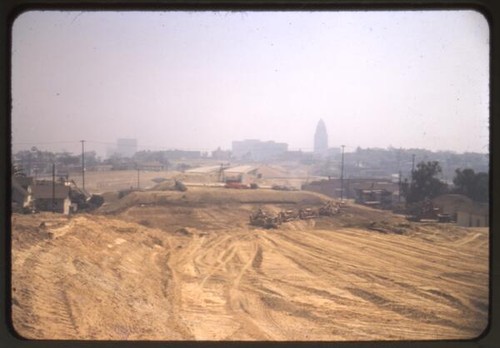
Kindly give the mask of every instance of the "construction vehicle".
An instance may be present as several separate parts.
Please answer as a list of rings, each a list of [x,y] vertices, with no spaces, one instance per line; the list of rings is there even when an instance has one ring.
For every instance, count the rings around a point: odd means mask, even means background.
[[[291,221],[296,220],[299,218],[299,214],[292,210],[284,210],[286,211],[281,211],[279,214],[279,216],[281,220],[281,222],[287,222]]]
[[[176,191],[180,191],[183,192],[187,191],[187,187],[186,186],[182,181],[176,180],[174,182],[174,187]]]
[[[224,187],[226,188],[239,189],[249,189],[250,187],[248,185],[237,182],[227,182]]]
[[[274,185],[271,187],[273,190],[288,191],[296,191],[299,190],[295,188],[295,187],[287,185]]]
[[[328,201],[321,207],[320,207],[318,212],[319,216],[332,216],[336,214],[340,211],[340,203],[336,203],[336,204],[332,201]]]
[[[439,208],[434,207],[433,203],[430,199],[426,199],[425,201],[419,202],[414,203],[407,206],[407,214],[406,218],[410,221],[418,222],[422,220],[439,220]]]
[[[261,209],[258,210],[258,211],[250,215],[250,224],[254,226],[257,226],[262,227],[268,229],[273,229],[278,228],[281,223],[281,220],[279,215],[275,215],[271,213],[266,212]]]
[[[311,219],[317,217],[318,215],[318,213],[312,209],[310,208],[303,208],[299,209],[299,218],[303,220]]]

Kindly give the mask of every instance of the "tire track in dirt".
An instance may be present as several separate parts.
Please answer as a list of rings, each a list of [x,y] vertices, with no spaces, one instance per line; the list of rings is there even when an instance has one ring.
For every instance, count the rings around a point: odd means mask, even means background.
[[[388,267],[393,260],[397,260],[402,266],[397,273],[392,272],[393,275],[399,274],[397,276],[405,277],[404,271],[408,265],[412,265],[411,272],[412,276],[418,276],[423,279],[427,279],[447,271],[452,263],[454,268],[465,269],[469,268],[473,264],[471,260],[466,260],[462,258],[458,258],[455,253],[448,253],[442,252],[433,254],[432,250],[433,246],[429,246],[426,252],[420,253],[416,253],[412,250],[414,244],[397,246],[390,243],[384,243],[377,240],[367,239],[363,239],[358,236],[348,236],[343,234],[339,234],[335,237],[342,240],[344,245],[355,242],[363,243],[369,246],[373,252],[381,255],[376,260],[377,263],[385,263]],[[422,255],[427,255],[423,259]],[[418,265],[417,268],[412,266]]]
[[[470,331],[470,327],[456,324],[454,321],[437,317],[433,312],[425,311],[414,308],[396,303],[376,294],[361,289],[353,288],[347,288],[353,295],[373,304],[374,305],[385,310],[396,312],[398,314],[420,322],[442,326],[445,328],[453,328],[464,332]]]
[[[65,289],[65,282],[58,273],[57,264],[54,264],[50,271],[50,275],[56,281],[48,282],[34,282],[34,288],[28,292],[32,295],[28,300],[31,304],[35,313],[44,313],[39,320],[50,322],[50,326],[58,331],[58,337],[65,337],[76,338],[80,334],[73,314],[72,307]],[[52,243],[46,243],[44,248],[39,248],[38,252],[33,254],[26,259],[23,266],[25,270],[26,274],[46,274],[47,270],[40,270],[41,265],[45,265],[51,261],[46,260],[45,255],[50,254],[53,246]],[[40,284],[44,287],[43,292],[39,289]]]
[[[99,216],[74,221],[68,230],[61,229],[59,237],[45,241],[35,240],[37,248],[24,248],[14,254],[17,276],[14,284],[29,284],[16,290],[16,317],[28,325],[24,330],[34,337],[54,338],[54,331],[62,332],[62,338],[132,339],[235,340],[315,340],[467,338],[479,333],[487,315],[487,252],[475,249],[486,241],[474,231],[458,230],[457,239],[450,226],[447,236],[431,236],[430,232],[445,233],[436,227],[403,235],[392,235],[352,228],[345,229],[317,230],[310,223],[270,230],[248,227],[248,214],[228,211],[224,208],[214,210],[211,215],[173,211],[148,225],[130,223],[141,216],[130,217],[127,221]],[[175,233],[169,226],[187,226],[184,220],[168,220],[195,218],[185,234]],[[221,229],[208,231],[202,225],[205,218],[217,219]],[[20,246],[29,246],[24,233],[18,239]],[[40,297],[42,286],[49,290]],[[51,324],[53,330],[46,329],[43,324]],[[59,314],[52,313],[51,302]],[[87,320],[90,310],[94,318]]]
[[[167,291],[170,307],[171,326],[181,335],[182,339],[191,340],[195,339],[193,334],[187,325],[184,324],[181,311],[180,310],[182,307],[182,284],[179,276],[175,270],[175,263],[173,266],[170,256],[165,264],[166,271],[168,282],[167,287]]]
[[[251,264],[251,260],[247,262],[248,255],[246,238],[240,238],[236,235],[229,236],[216,244],[218,248],[211,248],[209,253],[205,253],[202,259],[195,258],[200,273],[198,277],[190,279],[182,278],[182,283],[176,284],[183,289],[179,297],[188,296],[185,301],[176,301],[179,314],[176,319],[183,321],[185,327],[196,337],[205,325],[209,325],[214,319],[211,314],[214,309],[220,312],[217,304],[211,304],[212,299],[220,298],[226,306],[230,306],[230,297],[228,293],[233,288],[237,288],[246,270]],[[231,325],[227,326],[228,322],[219,320],[220,326],[219,330],[214,331],[215,337],[230,336],[241,330],[242,326],[233,318]],[[176,261],[175,267],[182,269],[183,262],[190,262],[185,258],[181,258]],[[254,334],[263,339],[268,337],[261,334],[257,327],[252,328]],[[197,319],[203,315],[205,320],[202,324]],[[195,293],[201,294],[196,298],[190,295]],[[226,315],[233,316],[232,311],[228,310]],[[244,327],[247,335],[248,328]],[[243,251],[242,245],[246,246]],[[209,241],[213,246],[213,241]],[[241,307],[245,306],[242,302]]]
[[[247,259],[235,277],[232,278],[227,290],[228,297],[227,304],[229,312],[237,319],[241,327],[245,327],[250,329],[249,333],[252,337],[264,339],[270,339],[273,337],[262,330],[260,322],[256,323],[255,316],[255,306],[249,306],[247,296],[243,295],[240,286],[241,279],[248,269],[252,267],[253,264],[256,264],[257,255],[259,254],[259,247],[256,242],[252,243],[253,255]],[[262,258],[262,250],[260,253]]]
[[[334,257],[334,253],[330,253],[328,249],[323,249],[321,253],[318,251],[322,250],[318,247],[299,240],[299,236],[293,237],[289,234],[281,234],[276,236],[280,246],[279,250],[279,254],[285,257],[291,261],[300,269],[307,273],[315,276],[319,275],[330,276],[338,276],[338,269],[346,269],[349,261],[344,259],[340,260]]]
[[[255,293],[247,286],[240,287],[243,276],[249,273],[254,273],[256,268],[260,267],[263,259],[263,250],[259,240],[255,240],[250,243],[250,248],[245,248],[252,250],[251,255],[242,256],[241,259],[246,260],[232,281],[228,290],[228,301],[229,309],[238,320],[242,326],[251,328],[251,334],[256,339],[285,339],[291,335],[280,322],[275,319],[273,313],[270,309],[270,305],[266,297],[262,295],[257,296],[249,294]],[[245,283],[255,284],[256,275],[249,275]]]
[[[406,283],[400,282],[381,275],[374,275],[380,285],[389,287],[393,290],[413,294],[424,299],[433,301],[436,304],[445,305],[451,308],[461,311],[466,316],[470,316],[471,312],[471,308],[465,304],[458,298],[435,288],[420,287]]]
[[[227,265],[227,264],[235,255],[237,251],[238,246],[232,243],[226,250],[222,252],[216,260],[215,264],[212,265],[201,282],[199,287],[203,288],[205,283],[209,279],[218,271]]]
[[[368,239],[363,235],[364,231],[356,230],[342,230],[336,237],[353,242],[358,240],[360,244],[369,242],[371,246],[373,246],[385,252],[400,256],[410,261],[421,258],[422,255],[426,255],[426,258],[431,259],[441,259],[443,255],[447,255],[446,262],[462,262],[467,265],[467,262],[463,261],[463,257],[478,257],[477,253],[472,254],[463,252],[452,247],[443,246],[439,244],[426,242],[427,241],[418,241],[410,245],[407,243],[403,236],[396,236],[391,240],[389,242],[384,238],[375,234]],[[367,234],[372,232],[366,231]],[[400,252],[404,249],[404,253]]]
[[[394,288],[394,285],[399,286],[402,294],[410,294],[445,305],[459,312],[459,317],[463,315],[467,317],[479,315],[477,311],[471,311],[471,308],[465,305],[458,299],[450,295],[440,298],[434,295],[420,291],[414,286],[400,282],[398,283],[386,277],[381,283],[376,278],[381,269],[371,267],[363,271],[358,268],[352,270],[354,278],[363,279],[364,277],[366,283],[377,283]],[[312,269],[309,267],[305,268],[299,266],[303,262],[309,265],[313,264],[317,266],[314,262],[310,262],[309,258],[316,258],[315,247],[306,250],[313,250],[309,253],[302,252],[301,257],[301,261],[297,262],[293,255],[286,255],[289,250],[282,242],[280,252],[305,271],[314,274],[325,274],[325,269],[318,268]],[[421,316],[423,312],[413,307],[406,306],[396,303],[391,306],[395,312],[406,314],[414,312]],[[465,326],[456,323],[452,320],[444,320],[443,322],[439,316],[428,322],[434,324],[439,322],[445,326],[451,327],[457,329],[463,328]],[[310,242],[316,239],[321,243],[327,243],[321,235],[314,235],[307,239],[307,242],[301,242],[304,247],[307,247]],[[355,243],[357,238],[353,238],[350,240],[348,236],[344,236],[343,246],[351,247],[349,243]],[[415,257],[408,256],[409,264],[413,264],[416,262]],[[288,241],[295,238],[291,233],[283,237]],[[346,264],[349,265],[349,259],[338,268],[347,269]],[[385,250],[381,248],[382,251],[377,259],[383,259]],[[298,252],[295,243],[291,242],[289,245]],[[390,266],[390,256],[386,264]],[[364,240],[365,243],[371,243],[371,240]],[[354,284],[360,284],[359,280],[352,283]],[[373,296],[379,296],[373,293]]]
[[[472,317],[476,317],[478,315],[477,311],[466,305],[461,301],[457,298],[449,294],[443,292],[439,290],[433,290],[423,291],[414,286],[410,284],[396,281],[392,279],[375,274],[375,276],[384,281],[389,281],[389,286],[394,289],[394,287],[399,287],[407,293],[417,296],[423,299],[431,300],[438,304],[447,306],[460,312],[460,315],[466,318]],[[444,254],[440,254],[440,257],[445,257],[446,259],[448,255]],[[415,264],[416,261],[412,261],[411,264]],[[380,283],[383,284],[384,282]]]
[[[308,267],[303,267],[302,263],[297,260],[302,252],[289,249],[283,242],[278,233],[263,231],[259,234],[260,244],[258,248],[262,249],[262,261],[259,266],[267,265],[254,270],[258,273],[251,280],[252,288],[246,290],[245,294],[253,293],[257,300],[256,306],[251,308],[254,312],[257,307],[260,312],[261,322],[268,322],[265,327],[273,329],[272,333],[275,339],[295,339],[302,340],[308,338],[308,332],[301,332],[299,328],[306,326],[317,327],[317,334],[328,336],[328,329],[332,324],[332,320],[323,310],[316,307],[311,307],[311,303],[306,300],[311,294],[316,295],[320,293],[324,296],[327,292],[319,289],[330,288],[332,284],[323,281],[321,274],[317,274]],[[289,266],[284,266],[289,273],[293,273],[293,278],[289,279],[285,276],[276,278],[266,272],[272,271],[268,268],[267,259],[276,260],[277,256],[283,262],[288,262]],[[303,287],[298,291],[301,277],[306,285],[314,279],[316,287],[311,288]],[[333,305],[333,297],[344,299],[337,295],[322,297]],[[259,251],[256,255],[256,259],[260,259]],[[299,293],[303,295],[305,299],[300,299]],[[294,265],[299,268],[289,267]],[[258,315],[252,315],[253,319]],[[286,321],[287,325],[283,325]]]

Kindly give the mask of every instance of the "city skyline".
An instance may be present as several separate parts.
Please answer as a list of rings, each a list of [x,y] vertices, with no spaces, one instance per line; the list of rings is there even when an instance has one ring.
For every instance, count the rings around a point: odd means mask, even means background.
[[[36,146],[43,150],[79,152],[81,140],[87,140],[90,149],[102,154],[120,138],[133,138],[138,140],[138,150],[192,149],[210,151],[220,148],[230,149],[232,141],[250,139],[288,143],[290,149],[312,151],[314,130],[319,119],[325,120],[330,147],[346,146],[346,152],[359,147],[423,148],[435,151],[472,152],[487,153],[489,144],[489,39],[488,24],[482,15],[475,11],[346,12],[115,12],[30,11],[22,14],[14,21],[12,55],[12,117],[13,151]]]

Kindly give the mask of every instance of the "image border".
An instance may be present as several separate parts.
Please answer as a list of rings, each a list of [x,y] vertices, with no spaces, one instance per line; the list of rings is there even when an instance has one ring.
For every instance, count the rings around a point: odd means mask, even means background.
[[[148,0],[113,1],[99,0],[90,1],[64,0],[3,0],[0,5],[1,22],[0,29],[3,50],[0,60],[2,82],[1,97],[3,107],[0,117],[0,179],[2,183],[0,187],[0,222],[1,226],[0,249],[0,293],[2,297],[0,304],[0,346],[9,347],[116,347],[215,346],[262,346],[361,347],[500,347],[500,331],[491,328],[500,328],[499,313],[499,235],[498,218],[500,211],[497,202],[499,202],[498,183],[500,176],[500,162],[498,144],[500,117],[498,112],[500,104],[499,74],[500,68],[499,50],[500,22],[499,2],[494,0],[464,1],[376,1],[372,0],[358,1],[337,1],[333,0],[317,1],[251,1],[226,1],[222,0],[190,1]],[[291,10],[311,11],[336,10],[436,10],[471,9],[482,13],[490,24],[490,186],[490,279],[489,324],[486,330],[477,338],[469,340],[404,341],[322,342],[313,341],[301,342],[284,342],[226,341],[222,342],[184,341],[99,341],[28,340],[16,334],[11,321],[11,236],[11,191],[10,187],[11,141],[11,47],[12,23],[22,12],[33,10],[84,10],[88,11],[141,10],[157,11],[170,10]]]

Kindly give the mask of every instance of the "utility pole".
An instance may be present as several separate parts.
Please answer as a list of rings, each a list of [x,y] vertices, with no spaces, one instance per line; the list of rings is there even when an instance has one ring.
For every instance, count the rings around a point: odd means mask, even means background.
[[[85,140],[81,140],[82,146],[82,187],[84,191],[85,189],[85,167],[84,150],[84,146]]]
[[[398,181],[398,202],[401,202],[401,197],[402,183],[401,178],[402,180],[402,175],[401,170],[399,170]]]
[[[137,188],[139,191],[140,187],[140,168],[138,164],[137,169]]]
[[[411,184],[413,181],[414,168],[415,164],[415,154],[412,154],[412,163],[411,178]]]
[[[224,168],[223,163],[220,164],[219,175],[219,182],[224,182]]]
[[[55,199],[55,163],[53,163],[52,166],[52,212],[55,213],[56,206]]]
[[[401,147],[398,151],[397,155],[398,171],[398,203],[402,202],[401,201],[401,195],[402,183],[401,178],[402,180],[401,165]]]
[[[341,201],[343,201],[343,195],[344,187],[343,183],[344,175],[344,151],[345,145],[341,145],[342,149],[341,166]]]

